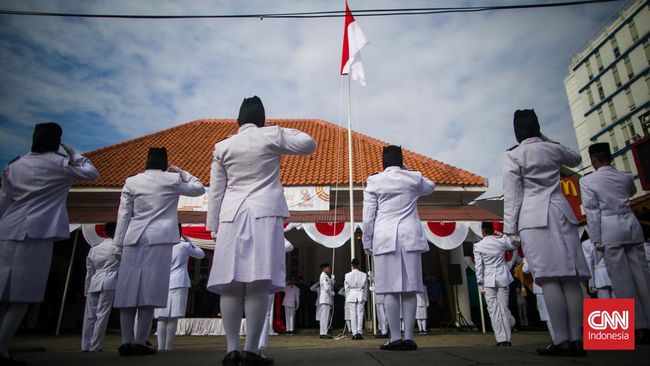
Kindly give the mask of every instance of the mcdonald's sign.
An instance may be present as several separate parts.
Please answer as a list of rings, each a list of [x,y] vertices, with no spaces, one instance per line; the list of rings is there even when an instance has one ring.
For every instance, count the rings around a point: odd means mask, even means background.
[[[565,198],[571,207],[578,220],[582,220],[584,217],[582,210],[581,204],[581,200],[578,181],[577,177],[561,177],[560,182],[561,190]]]

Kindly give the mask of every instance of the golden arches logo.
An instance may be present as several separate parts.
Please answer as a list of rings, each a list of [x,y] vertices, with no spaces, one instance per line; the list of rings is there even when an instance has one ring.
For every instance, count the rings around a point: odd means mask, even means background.
[[[578,191],[576,187],[575,182],[572,180],[561,180],[561,185],[563,194],[566,196],[570,196],[577,197],[578,195]]]

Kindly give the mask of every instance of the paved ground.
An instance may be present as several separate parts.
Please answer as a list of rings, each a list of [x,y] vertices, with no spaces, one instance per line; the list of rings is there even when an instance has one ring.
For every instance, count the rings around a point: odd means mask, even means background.
[[[541,332],[518,332],[513,335],[514,346],[510,348],[493,348],[494,338],[489,334],[439,331],[426,336],[415,336],[420,349],[414,352],[390,352],[377,349],[385,340],[368,337],[362,341],[353,341],[348,338],[336,340],[319,340],[314,331],[292,336],[271,336],[270,347],[265,353],[276,360],[276,365],[315,365],[341,366],[384,365],[412,366],[417,365],[531,365],[650,365],[650,346],[638,346],[636,351],[608,351],[590,352],[588,358],[551,358],[537,356],[535,348],[548,342],[548,334]],[[131,365],[182,366],[220,365],[225,352],[225,337],[177,337],[175,351],[151,356],[122,358],[118,356],[116,350],[119,344],[119,335],[109,334],[104,343],[105,353],[79,353],[79,336],[41,336],[19,337],[14,341],[15,357],[32,365],[106,366],[111,365],[127,366]]]

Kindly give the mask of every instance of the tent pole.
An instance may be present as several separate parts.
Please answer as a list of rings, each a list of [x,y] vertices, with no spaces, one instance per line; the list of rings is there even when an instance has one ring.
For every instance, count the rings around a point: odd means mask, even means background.
[[[75,234],[71,257],[67,273],[65,285],[63,294],[61,304],[55,335],[59,336],[62,322],[63,313],[64,313],[65,302],[69,286],[70,279],[77,247],[80,228],[75,231]]]

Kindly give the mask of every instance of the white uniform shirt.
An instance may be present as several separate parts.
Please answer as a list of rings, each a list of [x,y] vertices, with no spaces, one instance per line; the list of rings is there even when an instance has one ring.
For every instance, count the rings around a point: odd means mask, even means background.
[[[28,237],[32,239],[46,239],[61,240],[69,238],[69,226],[66,202],[69,190],[74,179],[93,180],[99,178],[99,173],[89,159],[77,155],[72,162],[69,157],[51,151],[50,153],[29,153],[6,166],[3,175],[0,192],[0,240],[8,240],[23,241]]]
[[[562,194],[560,184],[560,166],[576,167],[581,161],[580,154],[566,147],[556,143],[544,141],[536,136],[522,141],[521,144],[505,153],[503,168],[504,213],[504,232],[514,234],[524,229],[541,228],[548,226],[548,211],[551,201],[569,221],[574,224],[578,222],[570,206]]]
[[[289,285],[291,286],[286,286],[284,291],[285,295],[283,300],[282,305],[286,307],[298,308],[300,299],[300,289],[294,285]]]
[[[200,196],[206,191],[202,183],[195,177],[184,171],[180,174],[175,172],[166,172],[156,169],[150,169],[127,179],[122,192],[114,241],[116,246],[126,246],[136,244],[139,240],[147,245],[179,243],[180,239],[178,228],[178,201],[180,195],[195,197]]]
[[[332,279],[323,271],[320,276],[319,283],[320,284],[319,291],[318,304],[322,304],[333,305],[333,297],[334,295]]]
[[[473,253],[474,251],[475,268],[477,283],[481,284],[485,287],[506,287],[514,280],[505,259],[505,252],[509,250],[515,250],[516,248],[505,235],[500,236],[488,235],[474,245]]]
[[[115,290],[117,282],[117,276],[120,263],[114,253],[113,240],[109,238],[94,246],[90,250],[86,260],[86,268],[87,270],[85,282],[85,294],[94,293],[104,291]]]
[[[345,291],[346,302],[356,303],[359,302],[365,302],[367,299],[367,274],[357,269],[353,269],[353,270],[345,275],[344,285]]]
[[[593,243],[600,243],[606,245],[639,244],[644,242],[642,229],[630,206],[630,198],[637,192],[632,175],[624,172],[620,172],[609,166],[603,166],[596,171],[581,178],[580,183],[581,197],[587,220],[587,228],[590,239]]]
[[[280,159],[283,154],[304,155],[314,152],[317,144],[309,135],[297,130],[271,126],[259,128],[253,124],[244,124],[239,129],[238,133],[216,144],[212,161],[206,227],[208,231],[216,232],[220,222],[232,222],[240,206],[245,199],[253,217],[289,217],[289,212],[280,180]]]
[[[596,250],[592,242],[589,239],[582,242],[582,248],[591,276],[589,283],[589,288],[600,288],[611,287],[611,280],[607,271],[602,253]]]
[[[407,170],[394,166],[386,168],[383,172],[370,176],[367,181],[367,185],[364,191],[363,214],[363,248],[372,251],[372,254],[377,255],[394,252],[397,247],[398,239],[407,251],[428,251],[428,244],[417,211],[417,199],[421,196],[429,195],[435,190],[435,184],[423,176],[420,172]]]
[[[187,267],[190,257],[197,259],[202,259],[205,255],[202,249],[194,245],[183,237],[180,242],[173,247],[169,289],[180,288],[191,288],[191,283]]]

